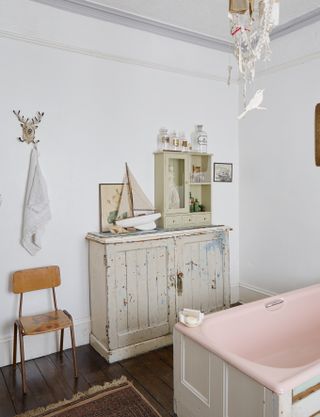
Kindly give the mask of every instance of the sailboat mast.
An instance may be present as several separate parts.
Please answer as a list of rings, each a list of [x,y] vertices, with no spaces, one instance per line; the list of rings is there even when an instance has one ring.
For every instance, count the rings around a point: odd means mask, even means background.
[[[133,200],[133,196],[132,189],[131,185],[129,172],[128,165],[129,164],[125,163],[126,169],[126,173],[128,184],[129,197],[131,205],[132,216],[134,216],[134,211]]]

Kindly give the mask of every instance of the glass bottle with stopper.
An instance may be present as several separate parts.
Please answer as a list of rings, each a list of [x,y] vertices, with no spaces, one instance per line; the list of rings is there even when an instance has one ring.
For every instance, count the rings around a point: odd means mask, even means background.
[[[189,194],[189,210],[190,212],[194,212],[194,198],[191,193],[190,191]]]
[[[193,149],[197,152],[206,153],[207,151],[207,145],[208,141],[207,138],[207,134],[203,129],[203,125],[199,125],[201,124],[195,126],[195,130],[192,135],[193,141],[192,139],[193,145]]]

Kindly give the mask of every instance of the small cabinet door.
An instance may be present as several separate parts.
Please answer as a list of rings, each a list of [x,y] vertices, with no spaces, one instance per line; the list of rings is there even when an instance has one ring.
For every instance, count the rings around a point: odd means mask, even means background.
[[[148,241],[116,244],[108,246],[107,261],[108,287],[108,329],[110,349],[122,347],[152,339],[171,333],[175,318],[174,242],[173,238]]]
[[[165,212],[169,214],[180,213],[185,213],[189,212],[188,202],[189,200],[189,181],[188,177],[189,169],[189,159],[187,155],[170,153],[165,155],[165,159],[164,174],[165,178],[164,185],[165,183],[164,198],[164,206]]]
[[[198,309],[205,313],[217,310],[222,308],[228,304],[229,296],[228,292],[229,284],[229,276],[227,255],[225,241],[225,234],[215,233],[201,235],[185,236],[177,238],[177,306],[178,310],[185,308]]]

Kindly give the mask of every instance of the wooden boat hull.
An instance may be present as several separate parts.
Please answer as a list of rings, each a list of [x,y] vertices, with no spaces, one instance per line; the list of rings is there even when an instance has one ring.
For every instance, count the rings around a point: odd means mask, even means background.
[[[139,230],[152,230],[156,228],[156,226],[155,221],[161,217],[161,213],[151,213],[153,214],[149,214],[118,220],[116,221],[116,225],[126,228],[131,227],[133,227]]]

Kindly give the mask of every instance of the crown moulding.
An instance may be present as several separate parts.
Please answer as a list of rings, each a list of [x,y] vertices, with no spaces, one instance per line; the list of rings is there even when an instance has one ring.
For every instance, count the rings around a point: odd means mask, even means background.
[[[233,52],[233,43],[204,34],[196,32],[183,28],[168,24],[108,6],[98,4],[88,0],[31,0],[35,2],[44,4],[68,11],[110,22],[141,30],[205,47],[229,53]],[[290,21],[275,28],[271,34],[271,39],[275,39],[283,36],[312,24],[320,20],[320,7],[310,12],[291,20]]]
[[[161,22],[121,10],[115,8],[94,3],[89,0],[32,0],[35,2],[44,4],[75,13],[126,26],[132,28],[142,30],[159,35],[183,41],[213,49],[231,53],[233,46],[231,42],[215,38],[205,34],[196,32],[183,28]]]

